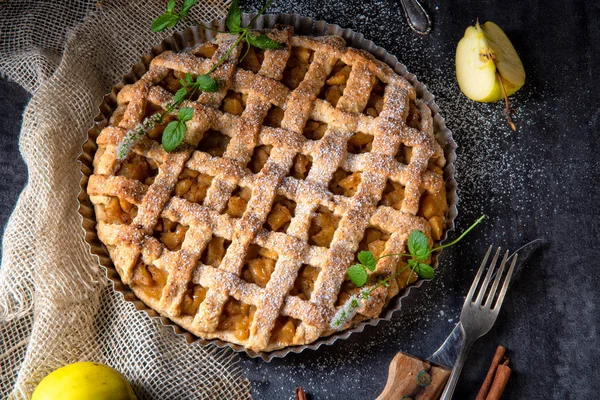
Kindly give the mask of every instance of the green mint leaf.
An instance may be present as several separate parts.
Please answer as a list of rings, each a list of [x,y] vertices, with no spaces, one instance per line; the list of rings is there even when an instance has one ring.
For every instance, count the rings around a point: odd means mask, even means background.
[[[176,3],[176,1],[174,0],[169,0],[167,6],[167,11],[172,13],[174,10]]]
[[[424,263],[418,263],[417,268],[416,266],[415,271],[420,278],[425,279],[430,279],[434,278],[435,274],[435,270],[430,266]]]
[[[367,268],[371,271],[374,271],[376,266],[376,261],[374,256],[372,252],[368,251],[362,251],[358,253],[357,257],[360,262]]]
[[[281,48],[285,46],[285,44],[277,42],[271,39],[267,36],[263,34],[256,36],[248,33],[247,38],[248,43],[257,48],[265,50],[272,50]]]
[[[181,18],[185,18],[189,12],[190,9],[196,4],[198,0],[184,0],[180,14]]]
[[[166,12],[154,20],[150,28],[154,32],[159,32],[165,30],[166,28],[173,27],[177,24],[179,20],[179,16],[175,14],[170,12]]]
[[[185,77],[185,81],[187,85],[192,85],[194,81],[192,74],[186,73]]]
[[[185,135],[187,129],[185,123],[177,121],[171,121],[166,127],[163,133],[162,138],[162,145],[165,151],[170,152],[174,150],[182,141]]]
[[[417,264],[418,263],[414,258],[413,260],[412,258],[407,260],[407,263],[410,268],[414,268]]]
[[[178,114],[178,118],[180,122],[184,123],[187,121],[191,120],[193,116],[193,108],[191,107],[184,107],[179,110]]]
[[[205,74],[203,75],[199,75],[196,80],[196,84],[198,85],[199,89],[205,92],[215,92],[219,90],[219,86],[216,80],[209,75]]]
[[[242,13],[240,8],[238,4],[238,0],[233,0],[231,3],[226,19],[226,25],[231,33],[237,33],[242,30],[241,25],[241,17]]]
[[[361,287],[365,285],[367,281],[368,276],[364,266],[360,264],[355,264],[350,267],[347,272],[349,278],[357,287]]]
[[[183,87],[177,91],[175,95],[173,100],[174,104],[178,104],[182,102],[185,98],[187,95],[187,91],[185,87]]]
[[[408,247],[410,254],[418,260],[424,260],[428,257],[430,252],[429,243],[427,238],[423,232],[419,230],[413,230],[410,234],[408,238]]]

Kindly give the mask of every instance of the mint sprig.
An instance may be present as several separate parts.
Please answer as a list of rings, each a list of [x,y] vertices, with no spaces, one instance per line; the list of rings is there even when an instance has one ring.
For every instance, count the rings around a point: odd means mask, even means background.
[[[407,242],[409,254],[397,253],[399,254],[386,254],[376,258],[371,251],[362,251],[357,254],[358,263],[348,268],[347,273],[349,279],[360,289],[361,287],[360,296],[353,296],[336,312],[329,325],[336,330],[341,328],[354,317],[363,300],[368,300],[372,292],[381,287],[388,287],[391,280],[396,278],[403,272],[410,268],[420,279],[433,279],[435,275],[435,270],[431,267],[427,261],[432,253],[438,250],[452,246],[459,242],[463,238],[485,218],[484,214],[477,220],[455,240],[447,244],[433,248],[429,244],[427,237],[421,230],[414,230],[410,232]],[[409,257],[406,262],[406,266],[395,273],[384,278],[380,278],[377,284],[370,288],[365,287],[368,280],[368,271],[374,271],[379,260],[386,257]],[[412,272],[406,282],[408,283]]]
[[[152,32],[160,32],[168,28],[171,28],[177,25],[179,22],[184,20],[188,15],[190,10],[199,0],[184,0],[181,8],[179,12],[175,11],[176,4],[176,0],[169,0],[167,4],[167,8],[166,12],[162,14],[157,18],[153,22],[150,28]]]
[[[226,19],[226,25],[230,32],[239,34],[238,38],[226,53],[205,73],[194,78],[190,73],[180,80],[182,86],[175,94],[171,103],[167,105],[163,113],[150,116],[134,128],[128,131],[117,147],[117,159],[123,160],[135,143],[158,123],[162,123],[165,116],[174,112],[184,100],[192,98],[197,91],[208,92],[217,92],[220,88],[219,84],[211,75],[229,56],[238,45],[244,40],[247,44],[247,53],[251,45],[260,49],[278,49],[286,46],[286,44],[277,42],[262,34],[256,35],[250,32],[249,28],[259,16],[263,14],[274,0],[269,0],[255,16],[247,27],[242,27],[241,23],[242,13],[237,0],[232,0]],[[179,111],[176,121],[172,121],[164,129],[162,139],[162,147],[168,152],[175,150],[181,143],[187,131],[186,122],[193,118],[193,109],[188,107]],[[154,20],[150,28],[154,32],[159,32],[175,26],[181,21],[186,20],[192,7],[197,4],[198,0],[184,0],[179,11],[176,11],[176,0],[168,0],[166,11]],[[197,24],[203,28],[219,32],[212,28]]]
[[[177,115],[177,119],[175,121],[171,121],[165,128],[162,137],[162,145],[166,152],[172,152],[182,141],[187,131],[186,122],[192,119],[193,115],[193,109],[190,107],[185,107],[180,109]]]

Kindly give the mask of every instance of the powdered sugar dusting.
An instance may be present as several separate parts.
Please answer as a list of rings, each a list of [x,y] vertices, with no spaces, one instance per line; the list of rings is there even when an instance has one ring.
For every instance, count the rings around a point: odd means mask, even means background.
[[[318,8],[305,2],[276,5],[271,11],[296,13],[324,20],[361,32],[394,55],[436,96],[436,101],[458,145],[455,177],[458,183],[460,200],[457,230],[462,230],[483,213],[488,215],[485,223],[456,247],[446,250],[440,259],[440,269],[437,277],[403,301],[403,309],[388,323],[381,323],[334,345],[298,354],[290,354],[283,360],[274,360],[269,364],[243,359],[245,370],[252,381],[255,396],[259,398],[289,398],[297,385],[302,386],[316,398],[338,398],[343,394],[352,393],[352,398],[374,398],[377,382],[383,389],[385,372],[394,353],[400,349],[425,358],[438,347],[457,321],[463,299],[477,262],[462,259],[463,253],[483,255],[487,243],[513,245],[527,238],[536,222],[524,218],[532,207],[545,207],[544,214],[552,215],[560,211],[553,199],[562,192],[568,192],[568,182],[555,182],[548,174],[551,168],[550,152],[561,150],[543,148],[541,138],[526,135],[556,135],[556,141],[564,138],[565,133],[553,131],[549,125],[536,126],[535,134],[531,128],[540,122],[540,115],[549,117],[548,102],[560,105],[560,101],[544,90],[543,83],[537,85],[537,90],[527,85],[511,99],[514,120],[519,131],[514,134],[505,122],[502,103],[483,104],[472,102],[461,94],[454,76],[454,49],[463,32],[456,32],[456,42],[439,38],[445,31],[435,27],[431,37],[413,35],[404,23],[399,7],[394,8],[387,1],[376,1],[363,4],[320,4]],[[513,217],[502,219],[511,223],[502,224],[497,217],[499,206],[506,203],[515,204]],[[544,184],[548,187],[546,201],[540,202],[537,196]],[[502,236],[492,236],[492,231],[502,232]],[[428,9],[438,10],[435,3]],[[564,107],[562,112],[569,112],[570,108]]]

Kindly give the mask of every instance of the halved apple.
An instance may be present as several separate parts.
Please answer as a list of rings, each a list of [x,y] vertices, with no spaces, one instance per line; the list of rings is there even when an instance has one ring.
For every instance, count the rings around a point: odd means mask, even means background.
[[[489,21],[482,25],[477,22],[474,26],[467,28],[464,36],[458,44],[456,52],[456,74],[458,83],[461,90],[470,99],[481,102],[490,102],[499,100],[514,93],[522,87],[525,82],[525,72],[521,61],[511,42],[499,26]]]

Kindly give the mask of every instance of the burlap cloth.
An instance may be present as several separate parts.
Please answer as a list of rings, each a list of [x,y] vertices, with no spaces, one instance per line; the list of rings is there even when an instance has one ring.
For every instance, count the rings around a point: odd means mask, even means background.
[[[169,328],[139,312],[112,289],[96,259],[88,253],[77,209],[80,174],[76,160],[91,122],[102,99],[140,57],[170,33],[153,34],[149,29],[152,20],[164,10],[166,1],[89,0],[51,1],[20,0],[0,3],[0,72],[32,92],[33,96],[25,111],[20,139],[20,149],[29,171],[29,180],[8,223],[3,241],[3,255],[0,270],[0,398],[28,398],[40,380],[55,368],[80,360],[93,360],[111,365],[126,375],[140,398],[166,399],[217,398],[249,398],[249,381],[244,378],[232,352],[189,345]],[[226,14],[224,0],[202,0],[193,11],[194,20],[208,20]]]

